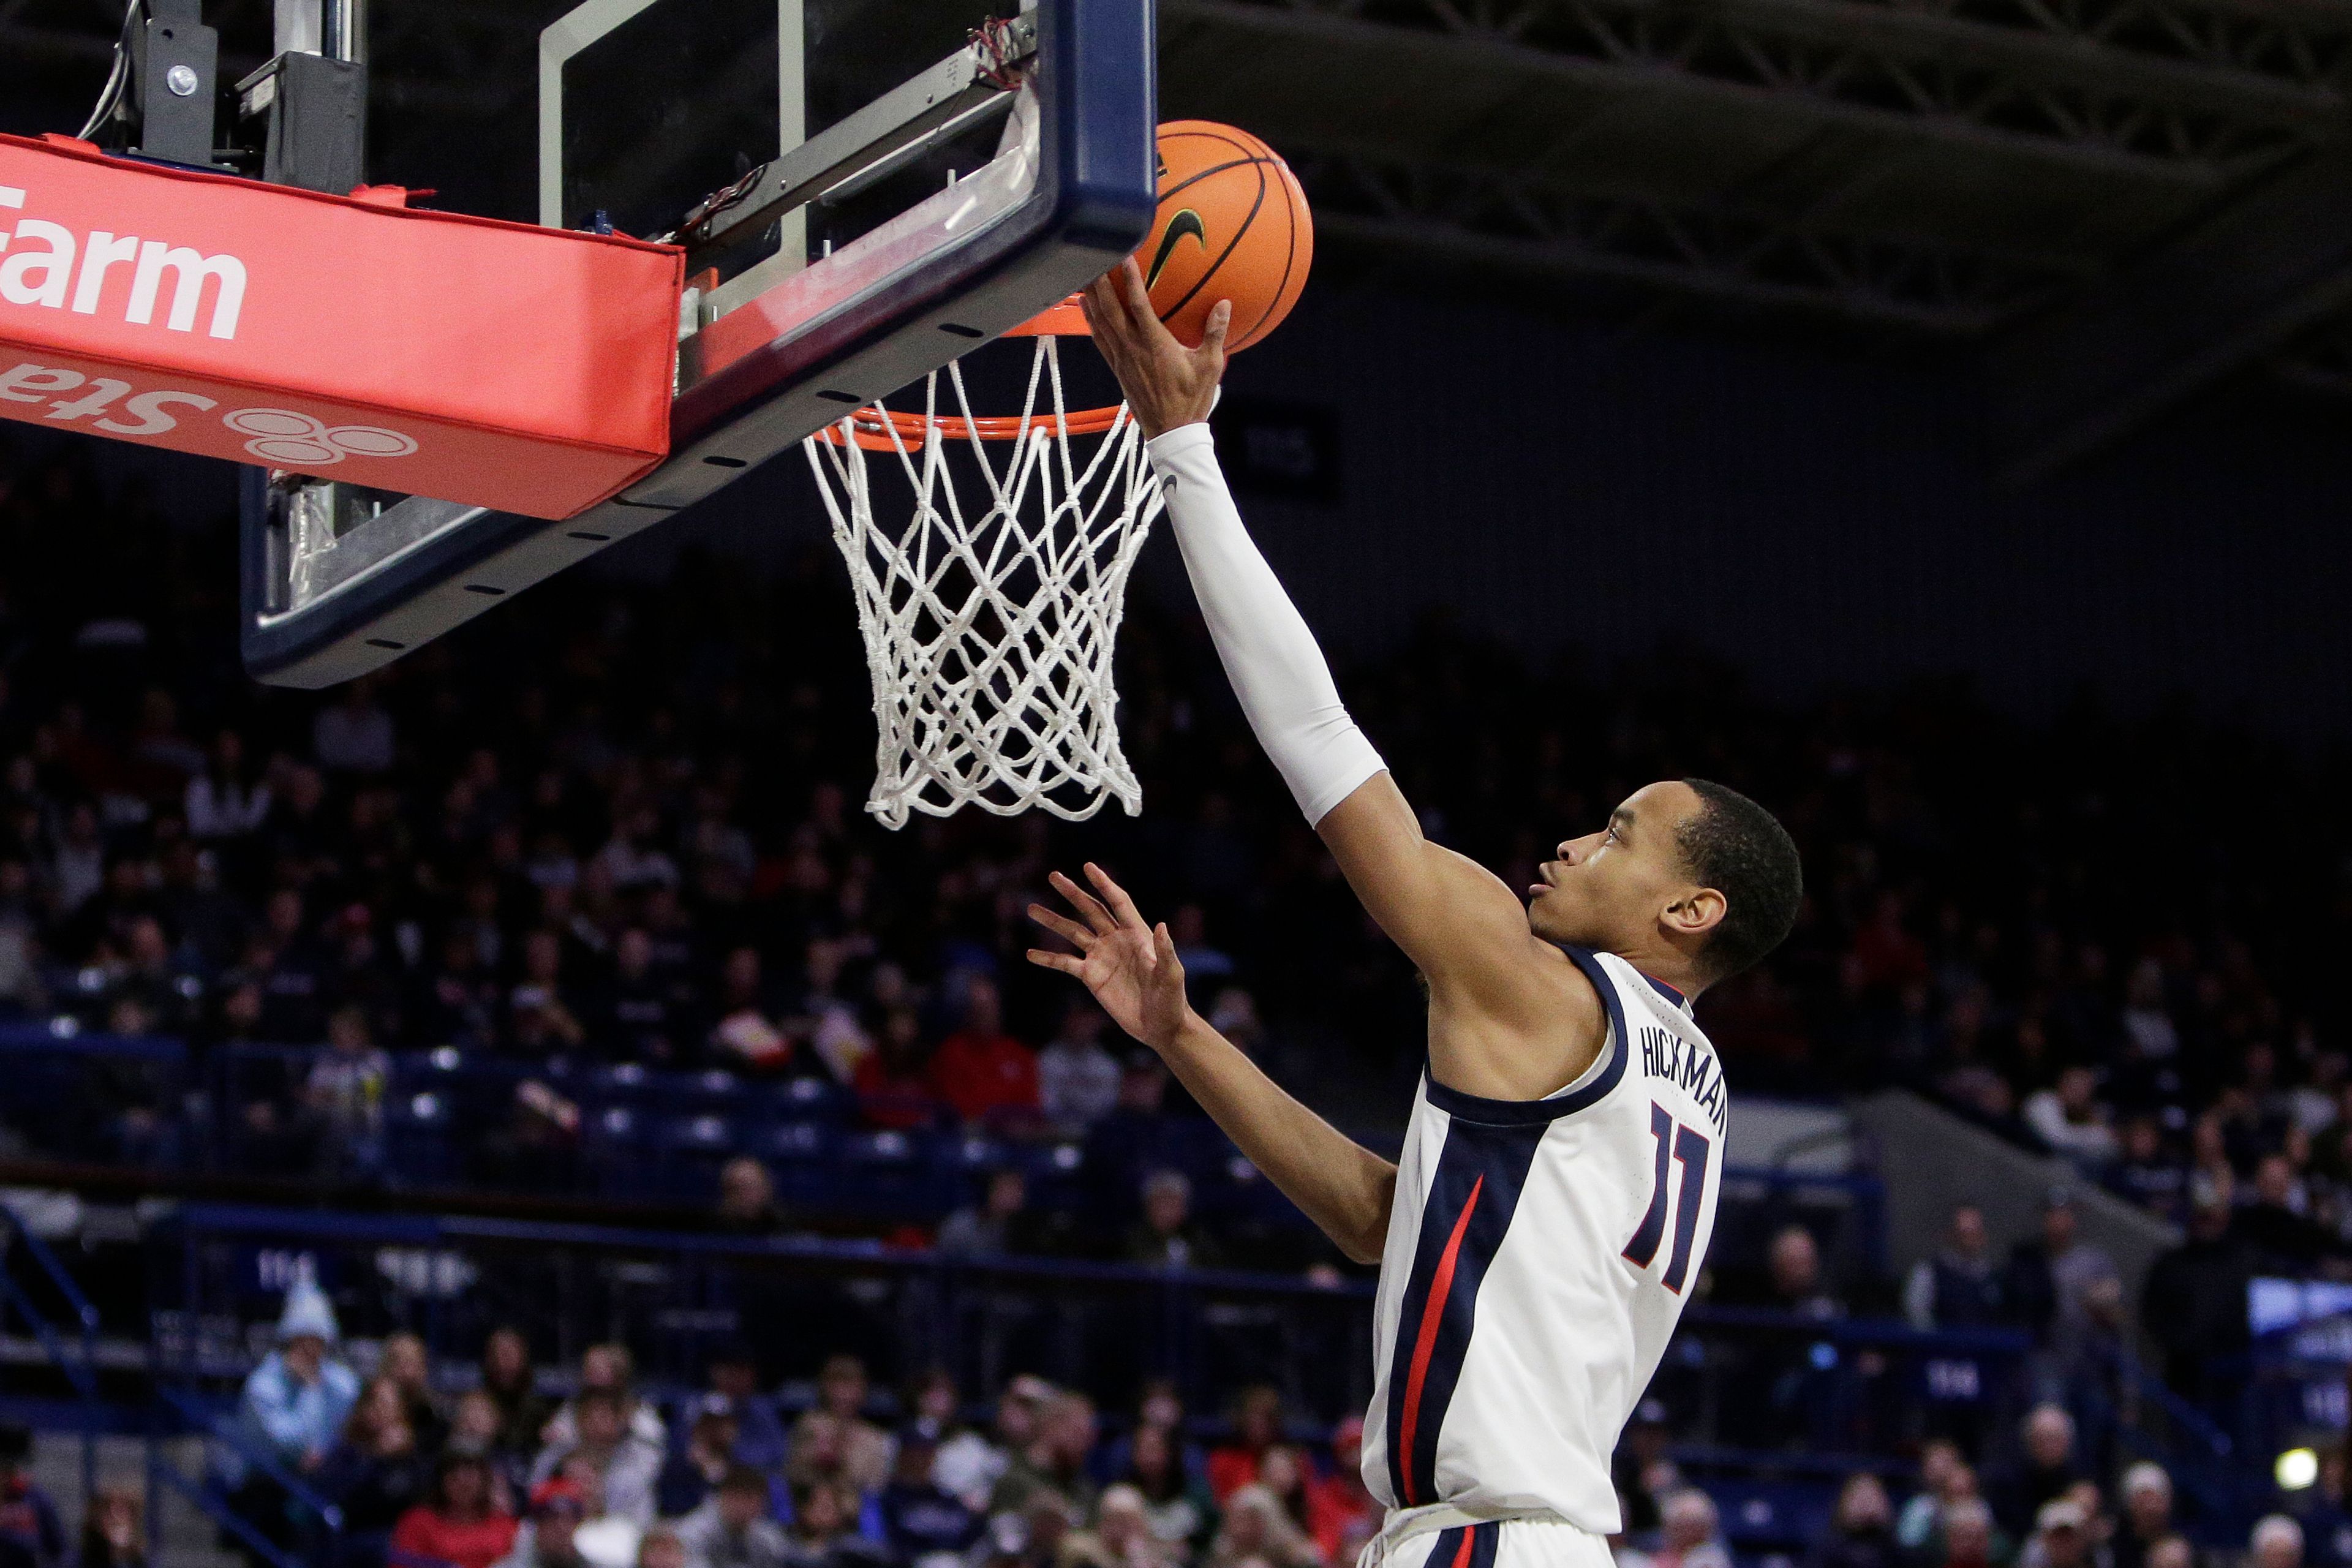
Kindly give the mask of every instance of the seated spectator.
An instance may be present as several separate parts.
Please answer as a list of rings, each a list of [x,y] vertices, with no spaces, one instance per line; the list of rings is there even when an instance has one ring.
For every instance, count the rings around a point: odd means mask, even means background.
[[[698,1507],[678,1523],[677,1530],[689,1568],[783,1568],[791,1554],[784,1530],[768,1516],[769,1487],[766,1477],[757,1468],[739,1464],[729,1468]]]
[[[586,1004],[585,1019],[591,1049],[607,1060],[665,1068],[681,1066],[686,1047],[690,1043],[672,985],[656,969],[652,936],[639,925],[623,931],[614,944],[612,970],[603,985]]]
[[[2148,1552],[2147,1560],[2149,1568],[2198,1568],[2200,1558],[2196,1550],[2185,1537],[2176,1534],[2159,1542]]]
[[[360,1395],[357,1374],[330,1353],[338,1338],[338,1326],[331,1305],[305,1269],[289,1291],[277,1331],[278,1345],[247,1378],[240,1394],[237,1423],[247,1442],[265,1447],[282,1466],[301,1475],[315,1472],[324,1464]],[[290,1544],[293,1526],[283,1488],[257,1468],[247,1475],[233,1450],[224,1450],[237,1510],[278,1546]]]
[[[817,1379],[817,1405],[803,1415],[792,1433],[790,1447],[795,1481],[838,1478],[861,1497],[879,1492],[893,1470],[892,1441],[888,1435],[863,1417],[870,1388],[866,1364],[856,1355],[837,1354],[825,1361]],[[816,1456],[821,1452],[825,1457],[820,1468]]]
[[[2097,1520],[2072,1497],[2061,1497],[2042,1504],[2034,1517],[2032,1532],[2020,1558],[2021,1568],[2093,1568]]]
[[[646,1531],[639,1540],[635,1561],[636,1568],[689,1568],[689,1559],[681,1537],[674,1529],[665,1525],[657,1525]]]
[[[1895,1536],[1898,1548],[1915,1561],[1929,1561],[1938,1556],[1945,1515],[1953,1503],[1978,1497],[1976,1475],[1963,1459],[1959,1447],[1948,1438],[1932,1438],[1922,1445],[1919,1460],[1920,1485],[1896,1515]]]
[[[912,1426],[899,1432],[893,1476],[880,1496],[879,1509],[885,1541],[896,1560],[911,1564],[943,1559],[956,1561],[978,1541],[984,1521],[980,1514],[938,1483],[934,1472],[939,1446],[934,1436]]]
[[[1023,1512],[1038,1495],[1052,1493],[1063,1505],[1082,1514],[1090,1509],[1097,1491],[1088,1469],[1098,1431],[1094,1403],[1086,1394],[1063,1390],[1053,1393],[1037,1412],[1035,1437],[1024,1448],[1015,1453],[992,1494],[989,1507],[993,1513]]]
[[[2056,1186],[2044,1198],[2040,1236],[2021,1241],[2011,1251],[2009,1289],[2017,1321],[2045,1344],[2063,1342],[2081,1331],[2084,1322],[2084,1291],[2093,1279],[2119,1278],[2116,1266],[2104,1250],[2079,1238],[2079,1213],[2071,1189]],[[2003,1521],[2021,1530],[2031,1521]]]
[[[1809,1560],[1811,1568],[1895,1568],[1899,1553],[1893,1530],[1893,1510],[1885,1488],[1876,1476],[1866,1471],[1849,1475],[1842,1488],[1827,1535],[1814,1545]]]
[[[1916,1262],[1906,1280],[1903,1296],[1906,1316],[1914,1327],[1923,1331],[1994,1327],[2010,1319],[2005,1276],[1993,1259],[1981,1211],[1975,1204],[1962,1203],[1953,1208],[1941,1247],[1934,1257]]]
[[[941,1042],[929,1067],[932,1092],[967,1125],[998,1125],[1020,1131],[1033,1125],[1040,1108],[1038,1069],[1034,1053],[1003,1028],[1001,1002],[994,981],[975,973],[968,978],[961,1027]]]
[[[68,1543],[60,1513],[49,1494],[31,1475],[32,1431],[19,1423],[0,1423],[0,1547],[14,1548],[37,1568],[48,1568],[62,1563]]]
[[[1658,1552],[1650,1558],[1658,1568],[1731,1568],[1731,1560],[1717,1525],[1714,1500],[1693,1485],[1658,1500]]]
[[[776,1400],[759,1391],[760,1373],[757,1360],[747,1342],[731,1338],[718,1344],[707,1358],[708,1385],[711,1394],[725,1401],[735,1420],[737,1432],[732,1458],[735,1461],[767,1472],[782,1468],[788,1450],[788,1436]]]
[[[390,1537],[393,1551],[463,1568],[489,1568],[512,1551],[519,1528],[517,1521],[496,1505],[491,1468],[483,1457],[454,1447],[439,1459],[431,1493],[400,1518]]]
[[[314,1064],[305,1087],[306,1108],[320,1127],[321,1174],[337,1181],[373,1181],[381,1176],[384,1159],[383,1112],[392,1068],[389,1055],[373,1045],[365,1014],[353,1005],[338,1008],[328,1019],[327,1050]]]
[[[2304,1212],[2307,1205],[2291,1161],[2283,1153],[2272,1153],[2256,1163],[2251,1200],[2240,1210],[2237,1224],[2242,1236],[2262,1255],[2266,1270],[2292,1276],[2313,1272],[2322,1260],[2342,1251],[2336,1239]]]
[[[148,1568],[142,1499],[138,1489],[120,1484],[101,1484],[89,1499],[72,1568]],[[474,1564],[460,1564],[458,1568],[478,1568]]]
[[[446,1439],[449,1425],[432,1385],[429,1357],[424,1340],[416,1334],[404,1330],[384,1339],[376,1374],[391,1381],[400,1394],[404,1415],[423,1450],[436,1453]]]
[[[1134,1489],[1142,1501],[1148,1529],[1167,1550],[1172,1562],[1188,1562],[1208,1542],[1217,1513],[1216,1503],[1205,1481],[1191,1474],[1182,1460],[1176,1432],[1166,1426],[1149,1423],[1139,1426],[1129,1441],[1127,1465],[1118,1481]],[[1336,1476],[1327,1484],[1337,1485],[1341,1479]]]
[[[1731,1560],[1719,1534],[1717,1512],[1710,1497],[1697,1489],[1688,1487],[1662,1498],[1660,1544],[1653,1558],[1655,1568],[1731,1568]]]
[[[365,1385],[345,1425],[341,1439],[317,1469],[314,1479],[318,1491],[341,1507],[346,1531],[362,1539],[387,1537],[401,1517],[426,1495],[431,1486],[431,1467],[407,1421],[400,1389],[389,1379],[379,1375]]]
[[[493,1329],[486,1338],[480,1362],[480,1390],[493,1401],[500,1416],[497,1447],[511,1453],[535,1454],[541,1443],[544,1427],[554,1411],[536,1390],[536,1373],[527,1339],[520,1330],[507,1325]]]
[[[789,1568],[863,1568],[880,1561],[880,1553],[855,1532],[861,1506],[856,1491],[844,1482],[817,1480],[794,1489],[792,1526],[787,1538],[784,1561]]]
[[[1178,906],[1170,918],[1170,933],[1189,984],[1206,985],[1212,982],[1230,980],[1238,970],[1233,956],[1213,944],[1209,939],[1206,912],[1200,904],[1188,902]]]
[[[507,995],[506,1047],[514,1053],[532,1058],[579,1051],[588,1043],[588,1034],[567,991],[562,975],[562,939],[554,930],[540,929],[530,931],[523,943],[521,973]]]
[[[2120,1489],[2124,1514],[2108,1544],[2114,1568],[2147,1568],[2147,1555],[2158,1542],[2174,1533],[2172,1484],[2163,1467],[2143,1460],[2129,1467],[2123,1474]]]
[[[2162,1124],[2154,1115],[2141,1115],[2128,1120],[2122,1128],[2118,1162],[2107,1177],[2109,1188],[2126,1199],[2178,1224],[2183,1217],[2187,1207],[2188,1171],[2166,1146]]]
[[[2255,1249],[2236,1231],[2228,1187],[2224,1185],[2193,1194],[2187,1236],[2181,1245],[2158,1257],[2144,1284],[2140,1316],[2143,1331],[2161,1352],[2166,1383],[2180,1395],[2210,1409],[2227,1394],[2225,1368],[2251,1343],[2246,1295],[2260,1262]]]
[[[530,1493],[530,1516],[518,1530],[512,1548],[496,1568],[581,1568],[583,1562],[575,1541],[578,1529],[590,1516],[590,1504],[585,1491],[573,1480],[559,1479],[540,1483]]]
[[[519,1500],[526,1495],[529,1467],[537,1447],[517,1448],[507,1446],[506,1428],[499,1407],[488,1392],[478,1388],[462,1394],[454,1407],[445,1450],[481,1458],[490,1476],[491,1500],[493,1510],[512,1515],[520,1513]]]
[[[705,1045],[708,1057],[713,1063],[749,1074],[770,1077],[784,1074],[793,1061],[793,1041],[772,1016],[762,988],[761,957],[756,949],[745,946],[730,952],[721,973],[718,1018]]]
[[[1075,1531],[1063,1542],[1057,1558],[1064,1568],[1175,1568],[1181,1561],[1150,1531],[1144,1498],[1130,1486],[1116,1484],[1105,1489],[1097,1505],[1091,1528]]]
[[[999,1395],[992,1436],[968,1429],[944,1441],[934,1462],[933,1473],[940,1485],[977,1512],[986,1512],[995,1489],[1010,1468],[1013,1456],[1025,1450],[1036,1437],[1040,1410],[1053,1394],[1050,1387],[1033,1376],[1013,1378]]]
[[[722,1400],[707,1399],[699,1403],[691,1421],[686,1447],[665,1462],[656,1484],[656,1510],[662,1518],[678,1518],[695,1511],[735,1464],[739,1427],[731,1406]]]
[[[1212,1449],[1207,1458],[1206,1477],[1213,1495],[1220,1506],[1240,1487],[1256,1481],[1264,1453],[1283,1439],[1284,1413],[1280,1393],[1270,1385],[1257,1384],[1241,1390],[1232,1410],[1233,1440]]]
[[[1037,1056],[1037,1068],[1040,1099],[1046,1120],[1057,1136],[1078,1139],[1110,1112],[1118,1102],[1122,1068],[1118,1059],[1100,1042],[1107,1017],[1090,997],[1074,998],[1065,1011],[1060,1030]]]
[[[552,1436],[531,1469],[533,1487],[558,1477],[575,1478],[583,1468],[601,1481],[599,1515],[615,1516],[641,1528],[656,1516],[656,1486],[663,1461],[662,1447],[631,1427],[623,1394],[609,1385],[586,1388],[567,1408],[571,1436]],[[549,1428],[557,1433],[566,1425],[562,1413]]]
[[[713,1215],[713,1227],[722,1234],[741,1237],[763,1237],[782,1235],[793,1228],[790,1217],[777,1200],[772,1174],[761,1161],[748,1155],[740,1155],[728,1161],[719,1171],[718,1201]]]
[[[1310,1510],[1307,1485],[1307,1468],[1304,1455],[1294,1446],[1279,1443],[1268,1448],[1261,1458],[1256,1483],[1273,1496],[1293,1525],[1311,1535]]]
[[[2055,1084],[2028,1096],[2021,1109],[2022,1118],[2050,1151],[2070,1161],[2086,1176],[2095,1177],[2117,1157],[2118,1142],[2108,1121],[2106,1108],[2096,1100],[2097,1078],[2089,1067],[2076,1064],[2061,1070]]]
[[[982,1205],[963,1206],[951,1213],[940,1226],[935,1241],[936,1249],[944,1256],[971,1258],[1036,1255],[1045,1251],[1046,1220],[1028,1206],[1028,1187],[1024,1173],[1007,1165],[989,1173]]]
[[[640,1396],[635,1386],[635,1358],[625,1344],[609,1342],[590,1347],[583,1353],[578,1384],[582,1394],[604,1389],[614,1394],[625,1414],[628,1430],[641,1441],[658,1450],[667,1447],[667,1426],[651,1402]],[[542,1444],[569,1444],[574,1438],[573,1414],[578,1396],[557,1408],[541,1435]]]
[[[1612,1456],[1612,1479],[1620,1500],[1622,1530],[1623,1534],[1651,1540],[1659,1527],[1658,1499],[1684,1483],[1669,1454],[1666,1409],[1662,1400],[1643,1399],[1631,1415],[1616,1451]]]
[[[2303,1529],[2291,1518],[2281,1514],[2271,1514],[2259,1521],[2252,1532],[2247,1568],[2302,1568],[2305,1550]]]
[[[1192,1186],[1188,1178],[1180,1172],[1162,1168],[1147,1175],[1141,1186],[1141,1217],[1127,1233],[1125,1260],[1150,1267],[1174,1269],[1219,1268],[1224,1261],[1223,1250],[1213,1237],[1192,1218],[1191,1209]]]
[[[1940,1550],[1925,1559],[1931,1568],[2005,1568],[2011,1559],[1998,1531],[1991,1510],[1980,1499],[1968,1498],[1952,1502],[1943,1512]]]
[[[1384,1508],[1363,1482],[1361,1471],[1363,1417],[1352,1415],[1339,1421],[1331,1438],[1331,1465],[1326,1472],[1309,1481],[1308,1527],[1326,1563],[1336,1564],[1352,1563],[1364,1542],[1380,1531]]]
[[[1274,1495],[1262,1486],[1253,1483],[1242,1486],[1224,1500],[1222,1522],[1203,1560],[1204,1568],[1239,1568],[1256,1560],[1273,1568],[1321,1568],[1314,1541],[1294,1523]]]
[[[2074,1452],[2075,1428],[2072,1416],[2060,1405],[2046,1403],[2031,1410],[2021,1426],[2021,1454],[2016,1461],[2001,1469],[1987,1487],[1988,1500],[2001,1527],[2021,1537],[2038,1529],[2039,1511],[2083,1478]]]
[[[864,1123],[879,1131],[912,1131],[930,1127],[940,1119],[943,1107],[934,1092],[929,1065],[924,1050],[919,1016],[910,1006],[888,1010],[877,1037],[875,1050],[859,1062],[852,1079]]]

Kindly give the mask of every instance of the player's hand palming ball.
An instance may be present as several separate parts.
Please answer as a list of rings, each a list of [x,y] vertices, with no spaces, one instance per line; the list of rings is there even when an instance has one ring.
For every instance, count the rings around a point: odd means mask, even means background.
[[[1313,253],[1312,215],[1297,181],[1282,159],[1259,139],[1232,127],[1199,120],[1163,123],[1158,132],[1160,205],[1152,233],[1137,255],[1155,313],[1187,348],[1201,345],[1209,312],[1221,299],[1234,303],[1226,352],[1238,352],[1262,340],[1289,313],[1306,282]]]

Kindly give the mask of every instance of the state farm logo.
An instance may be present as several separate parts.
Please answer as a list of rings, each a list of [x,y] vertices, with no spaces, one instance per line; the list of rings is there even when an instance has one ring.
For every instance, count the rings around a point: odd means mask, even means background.
[[[208,415],[221,406],[216,399],[188,391],[162,388],[141,390],[126,380],[27,363],[0,370],[0,416],[87,427],[128,439],[153,439],[180,430],[184,411]],[[222,426],[242,440],[245,454],[270,467],[306,470],[334,467],[349,458],[397,459],[419,451],[418,440],[397,430],[362,425],[331,425],[314,416],[283,407],[236,408],[219,416]],[[47,405],[47,414],[15,414],[6,405]]]
[[[238,434],[255,437],[245,445],[248,454],[281,468],[332,467],[350,457],[395,458],[415,454],[419,448],[415,440],[399,432],[364,426],[330,426],[311,416],[281,409],[255,408],[237,411],[224,416],[224,425]]]
[[[235,256],[206,256],[190,247],[100,229],[82,236],[57,223],[29,216],[0,229],[0,304],[65,310],[94,317],[115,308],[128,325],[152,326],[167,280],[173,291],[163,327],[183,333],[195,331],[208,295],[212,305],[206,330],[213,339],[236,339],[248,282],[246,266]],[[0,185],[0,216],[26,208],[29,194],[21,188]],[[110,301],[110,274],[121,280]]]

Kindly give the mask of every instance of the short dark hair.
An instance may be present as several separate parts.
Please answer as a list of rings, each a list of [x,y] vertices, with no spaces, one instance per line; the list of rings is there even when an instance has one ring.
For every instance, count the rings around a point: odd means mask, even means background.
[[[1785,940],[1794,924],[1803,895],[1801,863],[1793,838],[1769,812],[1744,795],[1712,781],[1692,778],[1683,782],[1700,797],[1701,809],[1685,819],[1677,829],[1677,846],[1695,879],[1724,894],[1728,908],[1699,953],[1711,979],[1718,981],[1751,967]]]

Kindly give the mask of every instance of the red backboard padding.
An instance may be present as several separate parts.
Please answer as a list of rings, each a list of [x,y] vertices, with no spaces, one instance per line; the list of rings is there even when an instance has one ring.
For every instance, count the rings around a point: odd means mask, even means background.
[[[62,138],[0,138],[0,416],[548,519],[572,517],[647,474],[667,452],[684,254],[672,247],[406,208],[398,191],[340,197],[136,163]]]

